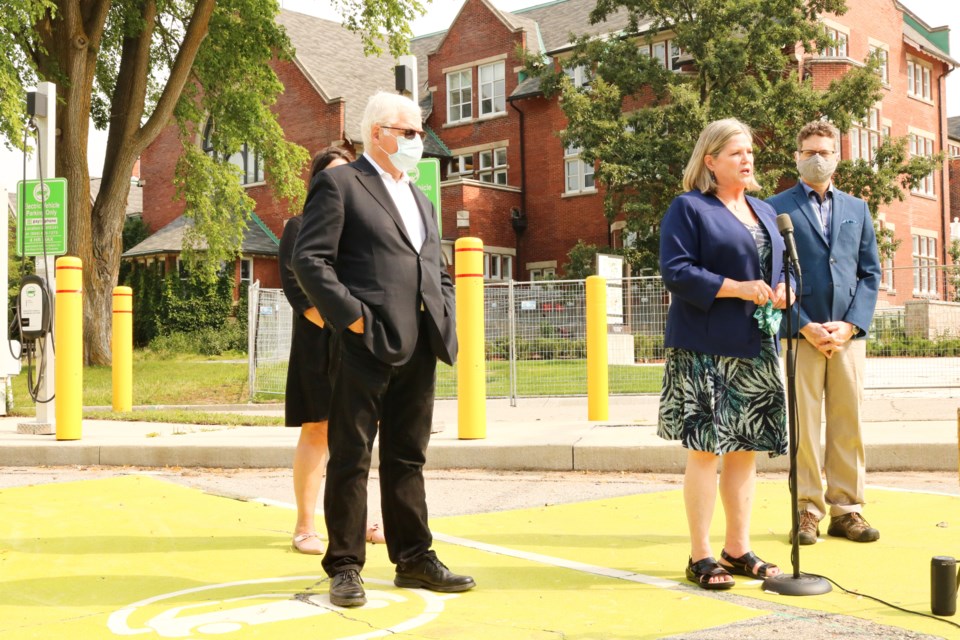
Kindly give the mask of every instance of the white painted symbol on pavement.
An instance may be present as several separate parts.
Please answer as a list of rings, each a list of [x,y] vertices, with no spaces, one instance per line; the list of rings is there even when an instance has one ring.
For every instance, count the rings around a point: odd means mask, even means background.
[[[309,588],[327,577],[314,575],[241,581],[190,588],[141,600],[111,614],[106,625],[115,635],[136,635],[152,633],[164,638],[196,638],[237,632],[247,627],[307,618],[345,610],[330,603],[327,593],[301,594],[291,597],[291,591],[304,588],[304,580]],[[410,618],[390,627],[350,636],[340,640],[363,640],[408,631],[432,621],[443,611],[445,601],[457,594],[440,595],[424,590],[387,590],[367,589],[368,603],[361,609],[353,610],[358,626],[370,630],[370,624],[361,620],[363,610],[378,609],[408,603],[419,609],[409,596],[416,596],[423,601],[422,611]],[[206,599],[202,602],[171,607],[140,623],[131,624],[131,619],[142,609],[160,602],[199,592],[230,589],[235,594],[238,588],[250,587],[248,594],[221,599]],[[389,581],[365,578],[368,584],[393,585]],[[284,583],[294,588],[285,591],[277,586]],[[145,617],[141,611],[138,617]]]

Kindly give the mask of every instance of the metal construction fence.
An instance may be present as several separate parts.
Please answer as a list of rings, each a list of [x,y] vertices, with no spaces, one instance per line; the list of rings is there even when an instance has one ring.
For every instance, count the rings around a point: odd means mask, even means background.
[[[583,280],[546,280],[542,281],[487,283],[484,289],[484,316],[486,343],[486,389],[488,397],[583,396],[587,390],[585,284]],[[879,307],[868,338],[867,388],[905,388],[960,387],[960,304],[920,299],[899,307]],[[622,279],[622,292],[622,325],[612,325],[608,337],[609,389],[611,394],[659,393],[662,377],[664,352],[663,337],[670,297],[658,276]],[[292,321],[291,309],[280,289],[261,289],[255,285],[250,288],[250,394],[284,394]],[[437,397],[456,396],[456,367],[438,367]]]

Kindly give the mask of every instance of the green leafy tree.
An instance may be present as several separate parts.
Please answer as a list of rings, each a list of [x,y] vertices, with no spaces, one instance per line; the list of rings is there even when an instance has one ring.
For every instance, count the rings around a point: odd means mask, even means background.
[[[280,126],[270,109],[282,87],[267,62],[292,56],[291,44],[277,21],[278,0],[0,0],[0,134],[9,146],[22,146],[25,118],[24,89],[41,81],[55,82],[58,91],[56,173],[76,187],[69,191],[69,251],[84,263],[84,342],[87,362],[101,365],[110,361],[111,292],[118,279],[125,208],[131,172],[136,159],[170,122],[177,122],[186,151],[177,166],[177,186],[195,226],[185,241],[184,257],[198,276],[212,281],[221,262],[234,259],[253,202],[243,192],[234,169],[224,159],[247,143],[263,156],[275,197],[298,209],[306,192],[301,176],[309,157],[304,149],[285,140]],[[410,19],[425,9],[419,0],[337,0],[349,27],[362,34],[368,51],[378,51],[383,40],[394,55],[405,52]],[[92,204],[86,190],[75,186],[89,184],[87,145],[90,119],[109,134],[100,192]],[[213,124],[214,158],[201,153],[194,142],[208,120]]]
[[[564,271],[564,277],[568,279],[583,279],[596,273],[596,256],[598,252],[598,247],[591,243],[586,243],[579,239],[578,242],[567,252],[567,262],[563,265]]]
[[[569,125],[561,134],[564,144],[579,146],[584,162],[600,161],[595,178],[605,186],[604,215],[610,223],[622,215],[634,241],[628,260],[637,269],[658,267],[659,223],[671,200],[682,192],[682,173],[701,129],[710,121],[734,116],[750,125],[755,131],[755,170],[764,195],[771,195],[782,182],[795,178],[795,134],[804,123],[826,117],[844,131],[864,116],[882,96],[875,58],[833,81],[827,90],[817,90],[794,55],[805,46],[815,50],[834,43],[816,18],[826,12],[841,14],[846,11],[844,0],[598,0],[590,21],[597,23],[618,10],[626,13],[630,22],[620,37],[601,39],[571,36],[575,44],[569,57],[557,63],[530,56],[525,60],[528,71],[539,76],[546,96],[558,96]],[[646,53],[654,35],[667,31],[681,51],[676,70],[667,69]],[[916,163],[896,164],[899,156],[891,152],[882,158],[881,181],[927,169]],[[576,89],[560,68],[582,65],[593,72],[589,86]],[[875,179],[866,192],[887,193]],[[886,162],[896,166],[888,173]]]

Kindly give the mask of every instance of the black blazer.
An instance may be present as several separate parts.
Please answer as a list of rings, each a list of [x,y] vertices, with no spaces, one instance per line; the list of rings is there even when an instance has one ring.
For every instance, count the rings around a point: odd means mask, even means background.
[[[377,358],[390,365],[401,365],[410,359],[417,342],[423,314],[434,355],[451,365],[456,359],[455,297],[452,279],[444,267],[439,234],[432,204],[420,190],[411,185],[427,234],[419,253],[413,247],[401,218],[375,167],[363,156],[355,162],[318,173],[311,183],[304,210],[302,227],[295,246],[292,266],[302,289],[335,331],[342,331],[362,315],[364,319],[364,343]]]

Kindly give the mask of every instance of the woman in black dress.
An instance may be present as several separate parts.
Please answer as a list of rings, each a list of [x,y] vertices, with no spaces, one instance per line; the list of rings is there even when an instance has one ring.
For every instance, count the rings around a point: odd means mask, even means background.
[[[291,258],[303,217],[297,216],[286,221],[279,249],[279,266],[283,290],[294,312],[294,320],[286,386],[285,407],[285,425],[292,427],[301,427],[301,431],[293,461],[294,490],[297,508],[297,519],[292,542],[294,548],[301,553],[317,555],[324,551],[315,529],[314,513],[324,475],[327,452],[327,424],[330,403],[331,385],[328,373],[330,331],[326,329],[319,313],[300,288],[291,267]],[[312,163],[311,179],[322,170],[349,163],[353,159],[346,150],[336,147],[328,147],[317,154]],[[367,538],[369,542],[383,542],[383,534],[378,524],[369,526]]]

